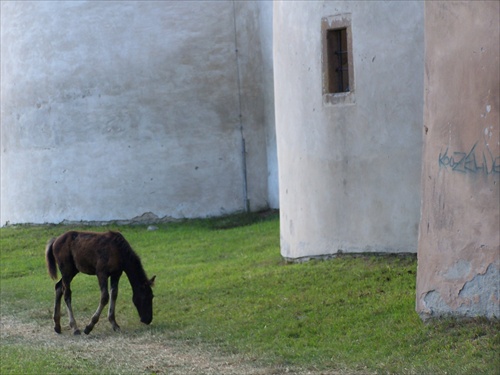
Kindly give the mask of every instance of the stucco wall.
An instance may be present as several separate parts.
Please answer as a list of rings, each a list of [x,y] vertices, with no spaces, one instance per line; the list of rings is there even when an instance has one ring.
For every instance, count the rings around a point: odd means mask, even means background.
[[[89,1],[37,2],[2,2],[1,7],[1,217],[0,223],[50,222],[129,219],[150,211],[159,217],[195,217],[224,214],[245,209],[242,136],[246,144],[247,189],[250,208],[254,210],[278,204],[269,194],[277,185],[268,186],[268,170],[275,168],[276,160],[266,155],[275,153],[272,141],[266,145],[266,135],[273,134],[274,118],[264,97],[273,87],[268,81],[270,61],[263,56],[262,48],[270,48],[271,20],[260,16],[270,6],[256,2],[156,2],[150,1],[99,2]],[[269,31],[267,40],[263,40],[262,27]]]
[[[418,253],[417,294],[417,310],[423,318],[448,314],[471,316],[500,316],[499,298],[500,260],[500,76],[499,68],[500,46],[499,2],[458,2],[434,1],[425,3],[425,48],[426,52],[424,138],[422,185],[422,212]]]
[[[420,209],[421,135],[423,117],[423,2],[400,2],[328,1],[302,2],[276,1],[274,8],[274,59],[276,120],[278,149],[281,227],[281,254],[287,258],[298,258],[342,252],[416,252]],[[355,82],[353,104],[326,105],[323,100],[321,18],[350,13],[352,32],[352,45]]]
[[[241,92],[240,102],[241,108],[243,132],[246,142],[247,176],[250,205],[255,206],[254,202],[266,202],[272,208],[279,208],[277,163],[274,118],[273,76],[272,49],[272,1],[258,1],[248,2],[234,1],[235,10],[237,35],[236,43]],[[268,166],[263,175],[263,165]]]

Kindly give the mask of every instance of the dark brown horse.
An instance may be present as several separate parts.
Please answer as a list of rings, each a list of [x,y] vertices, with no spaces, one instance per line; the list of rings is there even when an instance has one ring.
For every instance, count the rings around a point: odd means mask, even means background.
[[[122,272],[126,273],[133,291],[133,302],[143,323],[150,324],[153,317],[152,301],[153,297],[152,288],[155,277],[148,279],[138,256],[120,233],[111,231],[104,233],[69,231],[60,236],[49,241],[46,248],[46,261],[49,274],[53,279],[57,279],[56,263],[63,277],[55,285],[54,329],[57,333],[61,333],[60,317],[61,298],[63,294],[69,317],[69,323],[75,335],[80,334],[72,310],[70,284],[75,275],[80,272],[91,275],[97,275],[101,293],[100,303],[90,322],[84,330],[84,334],[89,334],[97,323],[101,313],[110,298],[108,290],[108,278],[110,278],[111,292],[111,299],[108,314],[108,319],[115,331],[120,329],[115,319],[115,307],[118,291],[118,285]]]

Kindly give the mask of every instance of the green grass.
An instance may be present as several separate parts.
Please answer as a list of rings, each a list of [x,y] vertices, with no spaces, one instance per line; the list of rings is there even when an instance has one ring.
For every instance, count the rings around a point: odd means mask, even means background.
[[[84,359],[72,358],[70,365],[64,354],[57,350],[48,350],[42,347],[31,347],[27,350],[25,346],[19,345],[1,345],[1,355],[2,363],[0,366],[1,374],[65,374],[86,375],[90,373],[97,373],[98,365],[95,363],[89,363]]]
[[[164,338],[243,355],[265,365],[274,366],[279,365],[310,369],[345,371],[349,373],[412,374],[497,374],[500,367],[500,322],[481,319],[458,320],[448,319],[423,323],[415,312],[416,256],[343,256],[327,261],[312,261],[300,264],[286,264],[281,258],[279,248],[279,222],[276,214],[263,216],[254,214],[162,224],[157,231],[147,231],[145,226],[82,228],[86,230],[119,229],[139,254],[149,276],[156,274],[154,322],[148,328],[139,324],[137,314],[131,302],[131,291],[125,276],[121,280],[116,316],[124,335],[145,331]],[[1,316],[13,316],[25,322],[33,322],[46,328],[48,338],[53,338],[52,325],[53,281],[48,277],[44,261],[44,247],[48,238],[62,233],[71,228],[60,226],[19,227],[0,228]],[[10,338],[1,342],[1,374],[13,374],[28,368],[43,369],[50,356],[45,355],[43,346],[26,343]],[[73,283],[73,307],[80,327],[84,326],[97,306],[99,295],[96,278],[78,274]],[[74,360],[71,373],[113,372],[109,369],[101,372],[105,363]],[[112,331],[105,318],[97,324],[95,334]],[[52,371],[64,374],[63,367]],[[59,353],[48,350],[55,359]],[[63,323],[67,326],[67,317],[63,316]]]

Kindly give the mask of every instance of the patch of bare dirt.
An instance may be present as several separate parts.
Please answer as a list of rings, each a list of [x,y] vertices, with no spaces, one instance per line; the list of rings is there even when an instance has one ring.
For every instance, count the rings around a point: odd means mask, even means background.
[[[48,331],[46,327],[41,327],[35,323],[29,324],[18,321],[12,317],[1,316],[0,324],[1,340],[3,345],[10,344],[21,344],[44,348],[56,347],[66,353],[69,358],[82,359],[105,365],[115,374],[159,374],[186,375],[271,375],[287,374],[320,375],[341,375],[337,372],[319,372],[277,366],[273,367],[264,367],[247,358],[240,355],[230,355],[213,350],[209,351],[173,340],[167,340],[162,336],[157,336],[152,333],[146,333],[138,335],[123,333],[97,334],[74,336],[68,331],[64,331],[61,335]]]

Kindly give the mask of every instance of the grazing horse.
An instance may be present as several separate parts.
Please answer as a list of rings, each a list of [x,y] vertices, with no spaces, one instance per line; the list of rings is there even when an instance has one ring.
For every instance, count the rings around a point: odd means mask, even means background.
[[[84,330],[84,334],[89,334],[99,319],[101,312],[110,299],[110,295],[108,291],[108,278],[110,278],[111,292],[111,299],[107,318],[116,332],[120,328],[115,319],[115,305],[118,293],[118,285],[122,272],[126,273],[133,291],[133,302],[137,309],[142,323],[151,324],[153,316],[152,302],[153,298],[152,287],[154,283],[155,276],[149,280],[143,268],[139,257],[120,233],[111,231],[104,233],[69,231],[56,238],[51,238],[46,247],[46,261],[49,274],[53,280],[57,279],[56,263],[63,277],[55,285],[54,329],[57,333],[61,333],[60,317],[61,299],[63,294],[69,317],[69,323],[75,335],[80,334],[72,310],[70,284],[75,275],[80,272],[90,275],[97,275],[101,293],[100,303],[90,322]]]

